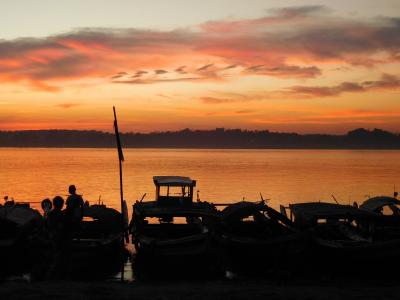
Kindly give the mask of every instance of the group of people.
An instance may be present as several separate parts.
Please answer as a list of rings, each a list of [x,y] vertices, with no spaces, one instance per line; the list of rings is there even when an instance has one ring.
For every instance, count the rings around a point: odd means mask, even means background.
[[[82,196],[76,193],[76,188],[74,185],[70,185],[68,190],[69,194],[66,201],[60,196],[55,196],[52,202],[47,199],[42,201],[42,207],[45,213],[46,227],[51,234],[57,239],[57,236],[64,237],[67,233],[78,232],[83,216],[84,202]],[[66,207],[63,211],[65,202]]]
[[[69,195],[65,201],[61,196],[54,197],[52,201],[48,199],[43,200],[41,204],[44,214],[44,230],[42,232],[43,239],[40,239],[41,243],[39,247],[41,255],[32,273],[33,278],[40,280],[44,278],[49,279],[59,279],[69,276],[69,267],[71,256],[70,252],[72,239],[76,237],[79,238],[81,229],[81,225],[83,217],[83,212],[85,204],[81,195],[76,194],[76,187],[72,185],[68,188]],[[47,251],[42,251],[42,249],[47,249]]]

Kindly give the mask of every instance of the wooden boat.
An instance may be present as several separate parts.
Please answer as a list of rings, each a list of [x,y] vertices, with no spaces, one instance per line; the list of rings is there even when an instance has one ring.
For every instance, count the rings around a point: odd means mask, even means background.
[[[0,273],[0,275],[6,275],[12,273],[18,273],[25,272],[31,266],[30,262],[29,251],[32,239],[34,238],[42,224],[42,217],[38,211],[29,207],[29,205],[15,203],[8,205],[0,206],[0,256],[2,259],[2,267]]]
[[[264,201],[258,203],[242,201],[228,206],[221,213],[221,223],[218,232],[218,239],[222,248],[222,254],[225,260],[227,269],[231,269],[234,271],[252,271],[261,272],[281,269],[292,263],[306,250],[308,245],[306,236],[291,226],[291,221],[264,203]]]
[[[205,262],[213,255],[211,244],[211,236],[213,229],[219,218],[218,213],[214,206],[206,202],[193,202],[193,192],[196,182],[188,177],[174,176],[154,176],[153,180],[156,188],[156,200],[147,202],[137,201],[133,206],[132,220],[130,226],[130,230],[137,254],[136,259],[136,266],[140,269],[142,264],[147,269],[157,266],[170,264],[168,271],[180,265]]]
[[[397,258],[400,253],[400,239],[396,238],[384,239],[377,239],[374,235],[375,222],[379,222],[379,216],[377,213],[357,208],[353,206],[319,202],[293,204],[289,206],[294,224],[300,229],[310,232],[313,238],[314,246],[311,256],[316,264],[328,265],[333,268],[346,266],[348,267],[353,264],[362,265],[376,263],[380,264],[384,260]]]
[[[84,215],[79,232],[72,238],[71,249],[71,267],[70,272],[72,277],[100,277],[120,271],[123,263],[124,255],[124,243],[122,233],[122,218],[121,213],[114,209],[106,207],[105,205],[91,205],[84,208]]]
[[[78,229],[74,232],[67,231],[62,244],[55,243],[48,235],[46,228],[42,233],[38,240],[35,248],[36,252],[36,259],[37,263],[34,268],[32,277],[36,280],[52,278],[60,278],[58,279],[73,278],[77,279],[84,278],[103,278],[120,271],[123,263],[124,255],[124,244],[122,240],[122,218],[121,213],[104,205],[93,205],[91,206],[85,206],[83,210],[83,219]]]
[[[375,239],[385,240],[397,238],[400,238],[400,200],[392,197],[384,196],[379,196],[373,197],[365,201],[360,205],[360,209],[376,213],[380,217],[377,217],[374,223],[374,227],[372,232]]]

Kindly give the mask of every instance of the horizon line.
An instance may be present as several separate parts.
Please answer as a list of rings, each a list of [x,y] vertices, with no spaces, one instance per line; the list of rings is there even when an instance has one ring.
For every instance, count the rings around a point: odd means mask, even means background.
[[[268,129],[256,129],[238,128],[234,128],[216,127],[213,129],[195,129],[186,127],[181,129],[173,130],[164,130],[144,132],[136,131],[131,131],[119,132],[122,134],[145,134],[166,133],[188,131],[194,132],[198,131],[202,131],[207,132],[214,131],[227,132],[231,131],[252,132],[259,132],[280,133],[287,134],[310,135],[329,135],[336,136],[345,135],[352,131],[359,130],[365,130],[371,132],[377,130],[387,132],[394,134],[399,135],[400,133],[399,131],[393,131],[375,127],[373,128],[358,127],[350,129],[345,132],[341,133],[329,133],[325,132],[311,133],[301,133],[293,131],[272,131]],[[6,130],[0,129],[0,132],[33,132],[56,131],[87,132],[89,131],[113,134],[113,130],[91,129],[72,129],[54,128],[49,129],[26,129],[10,130]]]

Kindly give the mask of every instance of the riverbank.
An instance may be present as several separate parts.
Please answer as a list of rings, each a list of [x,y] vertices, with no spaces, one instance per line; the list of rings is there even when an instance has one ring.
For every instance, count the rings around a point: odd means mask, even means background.
[[[280,285],[263,280],[239,281],[234,281],[220,280],[222,281],[176,282],[151,283],[131,282],[122,283],[116,282],[68,282],[62,281],[33,283],[19,282],[9,282],[0,284],[0,291],[1,299],[28,299],[32,300],[39,299],[141,299],[161,299],[165,300],[174,299],[205,299],[209,300],[218,299],[267,299],[271,300],[280,299],[328,299],[385,299],[399,299],[400,287],[393,282],[378,282],[354,282],[327,284],[310,284]]]

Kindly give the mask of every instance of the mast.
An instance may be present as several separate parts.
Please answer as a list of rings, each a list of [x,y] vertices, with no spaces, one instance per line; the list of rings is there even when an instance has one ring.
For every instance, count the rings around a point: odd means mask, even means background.
[[[120,139],[118,128],[117,118],[116,113],[115,107],[113,105],[114,121],[114,127],[115,133],[118,152],[119,168],[120,193],[121,218],[121,239],[122,247],[126,246],[125,245],[125,233],[124,214],[125,209],[123,193],[123,184],[122,167],[122,163],[124,160]],[[125,280],[124,279],[124,265],[122,265],[121,268],[121,281]]]
[[[123,186],[122,167],[122,163],[124,160],[124,156],[122,150],[119,133],[118,128],[117,118],[116,113],[115,107],[113,105],[114,119],[114,125],[116,140],[118,151],[119,165],[119,169],[120,189],[120,198],[121,212],[122,215],[123,211],[123,205],[124,207],[123,200],[124,202],[123,193]]]

